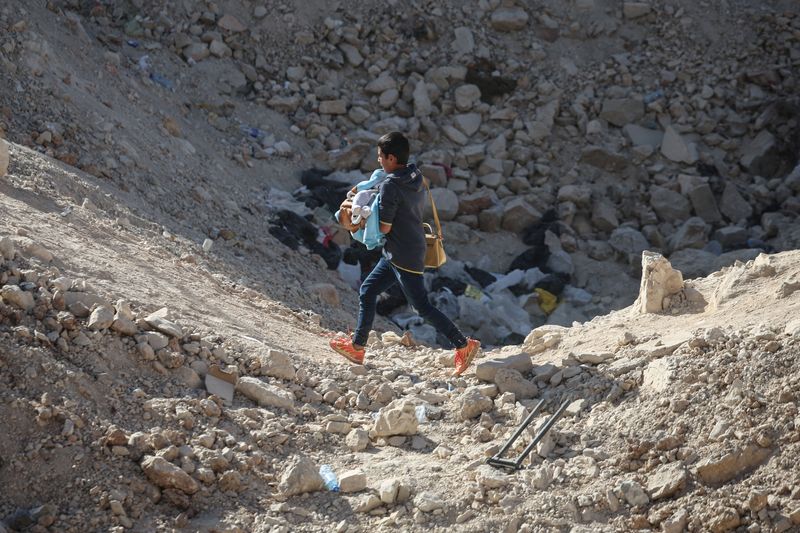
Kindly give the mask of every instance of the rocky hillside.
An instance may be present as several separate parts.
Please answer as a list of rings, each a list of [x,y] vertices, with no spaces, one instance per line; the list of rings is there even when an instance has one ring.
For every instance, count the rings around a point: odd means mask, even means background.
[[[7,427],[0,438],[0,531],[359,531],[371,529],[488,531],[788,531],[800,528],[800,484],[794,464],[798,451],[797,289],[800,234],[799,100],[800,10],[794,1],[699,3],[675,1],[475,2],[262,2],[11,0],[0,5],[0,409]],[[442,215],[449,262],[427,278],[433,301],[487,348],[475,368],[459,379],[451,376],[452,354],[395,294],[384,300],[365,366],[351,366],[326,348],[329,336],[353,326],[360,264],[371,261],[330,218],[344,191],[375,168],[374,140],[393,128],[407,132]],[[507,455],[519,454],[548,416],[565,403],[565,412],[516,473],[485,465],[541,399],[543,411]],[[340,492],[326,491],[319,469],[327,464],[336,474]]]

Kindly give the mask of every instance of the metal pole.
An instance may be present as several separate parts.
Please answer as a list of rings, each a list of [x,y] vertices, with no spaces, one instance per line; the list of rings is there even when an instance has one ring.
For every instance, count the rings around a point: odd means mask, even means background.
[[[527,427],[538,412],[544,404],[543,398],[534,408],[511,437],[494,456],[494,457],[498,458],[504,454]]]
[[[569,401],[565,400],[554,414],[548,419],[529,445],[525,449],[515,462],[516,469],[519,469],[521,464],[534,447],[545,435],[560,417],[565,409],[569,405]]]

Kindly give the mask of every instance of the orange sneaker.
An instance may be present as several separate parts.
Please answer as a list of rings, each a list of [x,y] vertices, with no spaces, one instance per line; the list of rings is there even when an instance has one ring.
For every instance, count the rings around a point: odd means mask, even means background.
[[[351,339],[347,337],[337,337],[330,340],[329,344],[332,349],[352,362],[358,364],[363,364],[365,353],[365,348],[357,349],[354,347]]]
[[[479,340],[469,338],[465,347],[456,350],[454,361],[455,369],[455,375],[458,376],[462,374],[470,365],[479,351],[481,345]]]

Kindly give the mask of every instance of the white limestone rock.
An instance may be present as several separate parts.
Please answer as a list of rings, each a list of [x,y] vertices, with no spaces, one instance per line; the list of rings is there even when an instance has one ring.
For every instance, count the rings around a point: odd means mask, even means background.
[[[291,496],[304,493],[318,491],[322,489],[324,485],[316,465],[311,460],[304,457],[296,458],[287,468],[282,475],[278,488],[284,496]]]
[[[639,295],[634,305],[634,309],[641,313],[657,313],[664,310],[664,299],[677,293],[683,289],[683,278],[681,273],[673,268],[668,260],[660,254],[644,250],[642,254],[642,276],[640,286]]]
[[[285,390],[265,382],[257,378],[245,376],[240,378],[236,386],[236,390],[255,402],[264,407],[275,407],[289,410],[293,408],[295,402],[294,395]]]
[[[416,435],[419,423],[415,411],[415,404],[407,400],[395,400],[385,407],[380,409],[378,413],[378,417],[370,433],[371,437],[387,437],[399,435]]]

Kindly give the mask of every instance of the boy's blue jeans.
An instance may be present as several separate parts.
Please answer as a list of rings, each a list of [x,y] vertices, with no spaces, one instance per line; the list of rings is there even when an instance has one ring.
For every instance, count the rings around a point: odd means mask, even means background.
[[[423,318],[428,321],[457,348],[467,345],[467,340],[455,324],[429,302],[422,275],[402,270],[395,267],[387,259],[382,257],[375,267],[363,282],[360,288],[360,293],[358,321],[353,338],[353,344],[365,346],[374,321],[378,296],[398,282],[407,300]]]

